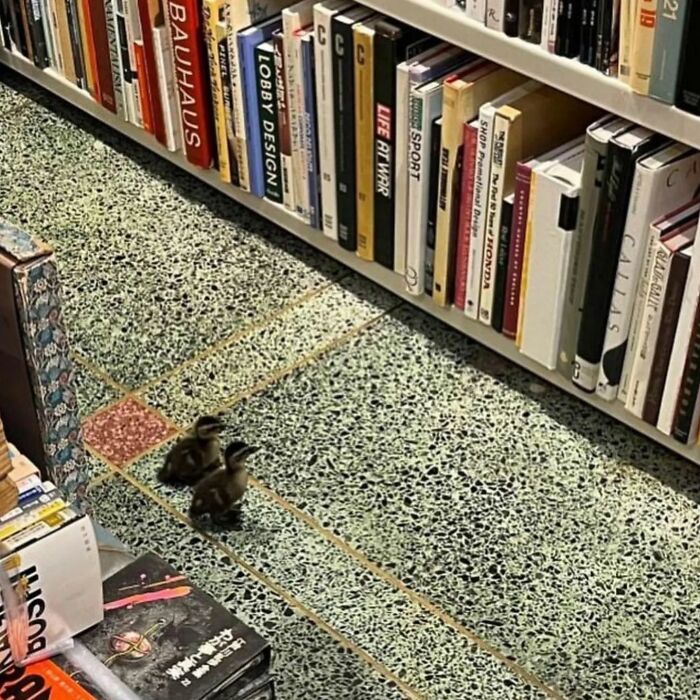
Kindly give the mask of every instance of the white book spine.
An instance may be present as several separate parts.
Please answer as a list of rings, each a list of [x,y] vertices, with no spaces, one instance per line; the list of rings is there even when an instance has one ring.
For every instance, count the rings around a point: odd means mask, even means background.
[[[166,133],[167,149],[173,152],[181,149],[181,130],[179,114],[179,103],[174,79],[172,54],[167,32],[165,26],[161,26],[153,28],[153,37],[160,94]]]
[[[49,18],[50,34],[49,39],[52,43],[53,47],[55,67],[63,76],[65,73],[64,64],[58,39],[59,35],[59,29],[56,15],[55,0],[47,0],[47,10],[49,14]],[[110,3],[112,0],[108,0]]]
[[[686,360],[688,353],[694,322],[700,296],[700,237],[697,237],[694,249],[677,327],[657,424],[657,428],[666,435],[670,435],[672,431],[676,407],[681,385]]]
[[[544,50],[554,54],[555,48],[557,31],[559,4],[558,0],[545,0],[545,5],[543,13],[543,25],[541,39],[541,45]]]
[[[140,24],[138,16],[138,9],[133,0],[124,0],[123,5],[124,18],[127,37],[129,60],[131,68],[131,76],[132,78],[129,91],[130,113],[130,120],[135,126],[143,127],[143,123],[141,105],[141,97],[134,46],[141,38]]]
[[[50,67],[55,68],[57,64],[55,53],[55,45],[52,39],[48,4],[48,0],[39,0],[42,29],[46,44],[47,56]]]
[[[505,4],[505,0],[486,0],[486,18],[485,23],[487,27],[500,32],[504,32]]]
[[[406,271],[405,277],[408,292],[416,296],[421,295],[424,291],[427,226],[429,210],[430,160],[430,142],[432,121],[439,115],[442,103],[442,88],[427,94],[414,91],[411,96],[410,107],[410,125],[409,214]]]
[[[492,147],[493,123],[496,109],[489,103],[480,109],[479,120],[479,131],[475,171],[474,199],[472,217],[471,235],[469,245],[469,267],[468,271],[465,310],[465,315],[475,320],[478,318],[481,288],[481,278],[483,254],[483,245],[486,227],[486,218]]]
[[[490,174],[487,199],[486,222],[484,241],[484,248],[481,272],[481,288],[479,302],[479,320],[486,325],[491,325],[495,285],[495,277],[497,257],[500,235],[501,211],[505,188],[504,178],[505,170],[505,157],[508,147],[509,120],[497,114],[494,119],[493,132],[493,139]]]
[[[235,154],[239,173],[240,189],[250,193],[250,180],[247,141],[246,134],[246,123],[244,106],[245,102],[238,39],[238,31],[243,28],[240,18],[236,18],[234,9],[238,3],[233,3],[231,7],[232,12],[227,31],[227,41],[229,60],[229,76],[232,99],[232,118],[234,134]]]
[[[317,97],[319,158],[321,180],[322,222],[324,234],[334,240],[338,240],[337,211],[337,190],[336,173],[333,74],[331,32],[331,22],[335,11],[326,7],[321,3],[314,7],[315,23],[316,93]]]
[[[469,18],[479,23],[484,24],[486,19],[486,0],[467,0],[466,9],[466,13]]]
[[[113,88],[117,115],[123,119],[128,121],[123,79],[123,65],[121,55],[118,33],[116,23],[116,4],[114,0],[104,0],[107,35],[113,82]],[[170,36],[166,29],[166,37]],[[54,0],[47,0],[51,4]],[[167,11],[163,14],[167,17]]]
[[[395,250],[394,271],[403,276],[406,270],[406,255],[408,220],[408,199],[409,177],[408,173],[409,165],[408,157],[409,153],[409,105],[411,89],[410,68],[410,63],[401,63],[397,69],[396,131],[395,205]]]
[[[661,318],[661,313],[667,285],[671,256],[670,251],[658,240],[654,240],[652,244],[652,264],[648,288],[644,304],[640,334],[637,351],[631,375],[626,405],[626,409],[638,418],[642,417],[648,384],[656,346]]]

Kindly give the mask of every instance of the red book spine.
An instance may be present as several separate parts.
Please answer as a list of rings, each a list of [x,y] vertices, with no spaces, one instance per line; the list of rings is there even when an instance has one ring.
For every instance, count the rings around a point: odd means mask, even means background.
[[[144,50],[142,42],[138,41],[134,43],[134,52],[136,63],[136,71],[141,93],[141,113],[144,129],[153,135],[154,132],[153,115],[152,115],[149,85],[146,74]]]
[[[95,54],[95,71],[98,99],[104,107],[116,114],[116,105],[107,30],[107,22],[105,12],[104,0],[85,0],[86,12],[89,32]]]
[[[170,21],[170,30],[182,124],[183,141],[187,159],[192,163],[203,168],[210,168],[214,159],[215,146],[213,140],[213,119],[211,108],[208,61],[203,41],[202,14],[198,0],[168,0],[168,13]]]
[[[454,305],[461,310],[465,309],[468,267],[474,193],[474,183],[477,147],[478,129],[465,123],[464,128],[463,161],[461,191],[461,204],[459,216],[455,269],[455,298]]]
[[[510,338],[515,339],[518,329],[518,325],[523,259],[524,258],[531,178],[532,172],[530,167],[521,161],[517,166],[514,197],[513,218],[506,283],[506,291],[504,315],[503,334]]]
[[[167,146],[167,139],[159,86],[157,67],[153,37],[154,22],[152,18],[148,0],[138,0],[138,10],[141,27],[141,36],[143,44],[143,54],[145,73],[145,79],[142,83],[142,87],[147,81],[147,92],[149,97],[151,118],[153,126],[152,132],[160,143]],[[156,1],[155,14],[160,14],[160,4]]]

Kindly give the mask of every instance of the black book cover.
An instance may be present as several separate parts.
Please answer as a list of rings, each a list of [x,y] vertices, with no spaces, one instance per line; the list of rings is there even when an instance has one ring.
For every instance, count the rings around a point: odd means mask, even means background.
[[[581,46],[581,0],[561,0],[559,4],[559,12],[555,48],[555,54],[573,59],[579,55]]]
[[[504,31],[505,34],[510,37],[518,37],[519,31],[519,20],[520,0],[505,0]]]
[[[33,61],[36,66],[42,69],[49,66],[48,54],[42,21],[41,8],[40,4],[35,0],[25,0],[29,31],[33,48]]]
[[[619,37],[619,3],[614,0],[608,0],[599,7],[596,53],[596,69],[608,75],[615,71],[617,64]]]
[[[434,276],[434,259],[435,253],[439,187],[442,117],[438,117],[432,121],[431,130],[429,184],[429,203],[426,242],[424,281],[426,294],[432,295]]]
[[[693,420],[700,388],[700,304],[696,313],[678,398],[673,429],[673,435],[675,439],[684,444],[694,444],[697,440],[697,434],[690,434],[693,427]]]
[[[497,254],[495,283],[492,316],[492,326],[499,334],[503,329],[503,324],[508,273],[508,264],[513,214],[514,197],[511,195],[503,199],[501,217],[501,223],[499,243]]]
[[[80,641],[136,694],[143,698],[168,698],[172,700],[200,700],[236,696],[243,688],[269,671],[270,647],[266,641],[156,555],[146,553],[104,582],[105,619],[101,624],[80,636]]]
[[[678,107],[694,114],[700,115],[700,71],[698,67],[700,63],[700,43],[698,39],[700,35],[700,3],[692,2],[688,9],[688,16],[685,31],[685,38],[679,76],[679,90],[676,102]]]
[[[687,250],[672,255],[667,286],[662,309],[660,327],[643,410],[643,420],[650,425],[657,425],[678,322],[690,265],[690,257]]]
[[[575,383],[584,390],[595,391],[597,376],[591,387],[585,367],[581,367],[581,361],[596,366],[600,363],[617,268],[637,160],[656,148],[663,138],[654,133],[641,139],[632,146],[624,145],[615,138],[610,142],[603,183],[594,226],[592,246],[593,256],[588,276],[577,347],[577,365],[575,371]]]
[[[235,135],[233,131],[233,96],[231,87],[230,64],[228,44],[228,39],[224,38],[217,43],[219,68],[221,77],[222,89],[222,97],[224,105],[226,123],[227,143],[227,148],[229,156],[229,164],[232,184],[236,186],[240,186],[240,174],[238,161],[235,152]]]
[[[259,120],[262,145],[263,167],[266,198],[276,203],[283,203],[283,190],[279,144],[275,73],[275,61],[273,44],[266,42],[255,47],[256,71],[256,83],[259,105]]]
[[[356,179],[356,149],[354,107],[355,97],[353,37],[353,23],[340,21],[340,17],[333,17],[332,22],[334,94],[335,120],[334,118],[337,181],[338,234],[341,247],[355,252],[357,248]]]
[[[540,44],[541,40],[543,17],[543,0],[520,0],[519,5],[519,34],[520,38],[530,43]]]
[[[67,14],[69,34],[72,54],[73,54],[76,77],[76,82],[79,87],[86,89],[86,84],[80,32],[77,10],[73,0],[64,0]]]
[[[375,25],[374,48],[375,139],[375,176],[374,201],[375,230],[374,253],[375,261],[390,269],[394,269],[395,187],[396,78],[396,69],[399,63],[410,59],[437,41],[418,30],[396,22],[382,21]]]
[[[585,64],[591,66],[596,66],[597,37],[598,17],[599,0],[582,0],[581,42],[580,61]]]

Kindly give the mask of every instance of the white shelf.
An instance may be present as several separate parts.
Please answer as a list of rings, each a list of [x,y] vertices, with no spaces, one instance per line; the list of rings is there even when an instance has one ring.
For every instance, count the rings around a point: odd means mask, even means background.
[[[255,197],[220,181],[217,171],[200,169],[188,163],[181,153],[171,153],[146,132],[124,121],[95,102],[89,95],[50,70],[39,70],[25,59],[0,50],[0,62],[11,68],[136,142],[211,186],[237,202],[247,207],[408,302],[449,325],[546,381],[554,385],[692,461],[700,465],[700,446],[687,447],[666,436],[628,413],[618,401],[607,402],[581,392],[559,374],[548,370],[520,354],[513,342],[485,325],[469,320],[459,311],[437,307],[428,296],[415,297],[407,293],[403,279],[398,275],[375,263],[367,263],[304,223],[281,206]],[[408,0],[401,0],[408,5],[419,4]]]
[[[623,82],[607,76],[577,61],[550,54],[537,46],[492,30],[468,18],[461,8],[446,8],[431,0],[362,0],[362,4],[414,26],[453,44],[462,47],[558,89],[653,130],[700,149],[700,118],[669,105],[635,94]]]

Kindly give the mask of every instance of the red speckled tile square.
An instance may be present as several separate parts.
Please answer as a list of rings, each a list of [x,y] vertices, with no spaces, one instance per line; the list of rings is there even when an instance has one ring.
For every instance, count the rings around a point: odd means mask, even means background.
[[[118,467],[122,467],[127,463],[162,442],[175,433],[175,429],[166,423],[160,416],[131,398],[127,398],[115,405],[89,418],[84,425],[84,438],[91,447]]]

